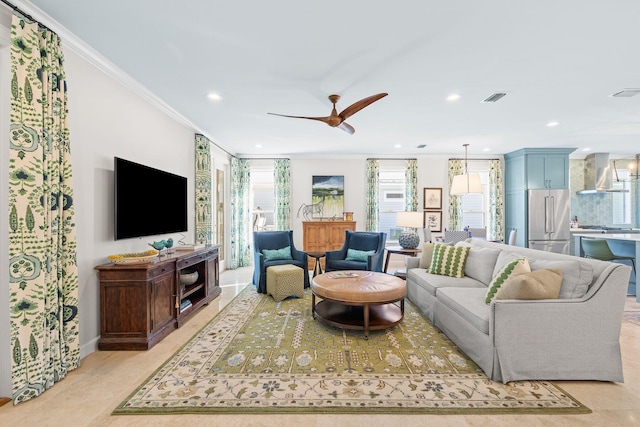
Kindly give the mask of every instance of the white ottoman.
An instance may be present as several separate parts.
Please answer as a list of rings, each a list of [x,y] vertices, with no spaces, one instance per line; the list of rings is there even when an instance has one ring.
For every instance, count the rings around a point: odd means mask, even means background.
[[[266,286],[267,294],[272,295],[275,301],[281,301],[290,296],[303,297],[304,293],[304,272],[302,268],[289,264],[273,266],[267,268]]]

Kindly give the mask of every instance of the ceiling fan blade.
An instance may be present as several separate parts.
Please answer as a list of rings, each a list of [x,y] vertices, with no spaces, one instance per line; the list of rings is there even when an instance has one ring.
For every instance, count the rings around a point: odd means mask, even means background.
[[[320,121],[325,123],[329,123],[329,121],[330,117],[317,117],[297,116],[288,115],[273,113],[267,113],[267,114],[291,118],[297,118],[313,120]]]
[[[367,106],[376,101],[388,95],[387,93],[378,93],[380,94],[373,95],[356,102],[343,110],[339,115],[343,120],[347,120],[346,119]]]
[[[355,132],[355,129],[350,125],[345,122],[342,122],[341,124],[337,126],[340,129],[351,135]]]

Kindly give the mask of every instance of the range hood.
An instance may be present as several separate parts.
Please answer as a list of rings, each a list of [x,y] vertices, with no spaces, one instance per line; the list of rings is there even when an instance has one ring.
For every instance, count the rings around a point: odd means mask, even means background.
[[[615,192],[628,192],[628,190],[616,189],[612,189],[612,173],[609,160],[609,153],[594,153],[587,155],[585,158],[584,175],[584,189],[577,192],[577,194],[591,194]]]

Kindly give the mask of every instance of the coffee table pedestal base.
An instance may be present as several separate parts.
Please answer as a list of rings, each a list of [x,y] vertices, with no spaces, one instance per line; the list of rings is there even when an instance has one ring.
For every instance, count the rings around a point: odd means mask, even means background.
[[[345,329],[358,330],[363,330],[365,335],[365,339],[368,339],[369,330],[377,330],[386,329],[394,326],[402,321],[404,313],[404,299],[400,300],[400,306],[393,303],[352,305],[327,299],[322,300],[317,305],[315,302],[315,295],[312,295],[313,317],[318,319],[329,325]]]

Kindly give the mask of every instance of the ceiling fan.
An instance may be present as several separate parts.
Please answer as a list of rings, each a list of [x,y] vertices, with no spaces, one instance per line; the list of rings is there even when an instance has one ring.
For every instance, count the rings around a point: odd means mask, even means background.
[[[300,118],[320,121],[325,123],[332,127],[338,127],[349,134],[353,134],[355,130],[352,126],[345,122],[346,119],[376,101],[388,95],[387,93],[379,93],[360,100],[351,105],[338,114],[336,108],[336,103],[340,100],[340,95],[329,95],[329,100],[333,103],[333,108],[331,114],[325,117],[317,117],[297,116],[269,113],[268,114],[292,118]]]

